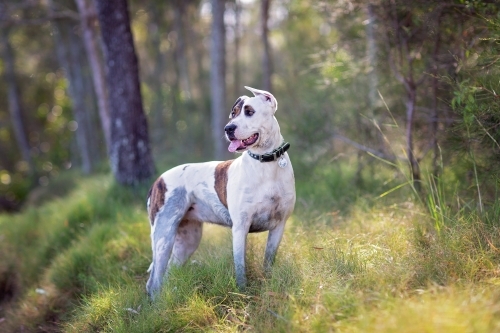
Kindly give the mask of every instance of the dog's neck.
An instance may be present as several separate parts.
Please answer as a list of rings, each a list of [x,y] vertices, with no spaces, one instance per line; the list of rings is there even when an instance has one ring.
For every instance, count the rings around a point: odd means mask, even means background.
[[[274,134],[270,136],[265,140],[258,145],[250,148],[249,151],[253,153],[253,154],[257,154],[260,155],[269,153],[280,146],[283,143],[284,139],[279,130],[274,133]]]
[[[289,148],[290,146],[291,145],[287,142],[283,142],[280,146],[272,151],[272,152],[260,155],[254,154],[249,150],[247,154],[254,159],[262,163],[263,162],[272,162],[277,160],[281,161],[280,163],[280,167],[283,167],[283,156]]]

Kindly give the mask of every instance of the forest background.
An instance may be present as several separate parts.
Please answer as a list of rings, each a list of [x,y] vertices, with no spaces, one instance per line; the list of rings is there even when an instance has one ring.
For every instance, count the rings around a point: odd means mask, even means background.
[[[398,230],[412,230],[411,242],[432,250],[436,256],[455,251],[470,259],[478,248],[489,256],[468,273],[459,265],[452,269],[449,264],[417,274],[400,290],[425,290],[431,286],[448,286],[450,280],[492,281],[497,285],[500,206],[498,202],[500,135],[499,63],[500,5],[495,1],[431,0],[331,1],[284,0],[138,1],[43,0],[5,1],[0,2],[0,70],[3,75],[0,85],[0,211],[5,211],[0,222],[0,238],[6,259],[0,271],[0,320],[11,317],[11,329],[30,318],[39,331],[72,327],[93,327],[84,306],[70,326],[60,326],[71,314],[61,314],[61,295],[68,295],[52,272],[40,279],[38,272],[48,270],[58,251],[69,248],[84,234],[78,227],[92,220],[115,219],[119,211],[74,217],[74,210],[61,219],[76,227],[59,243],[46,246],[34,269],[19,264],[30,252],[20,253],[16,244],[29,239],[29,224],[51,201],[64,199],[83,184],[104,183],[109,193],[126,203],[143,204],[144,187],[162,171],[181,163],[230,158],[222,132],[231,106],[238,96],[246,94],[245,85],[272,92],[280,104],[276,115],[285,139],[291,143],[290,154],[296,175],[298,198],[295,218],[320,230],[343,228],[357,210],[404,208],[424,218],[425,224],[416,226],[412,220]],[[359,303],[346,291],[335,297],[353,305],[321,303],[332,315],[325,328],[356,317],[360,326],[374,323],[359,321],[360,308],[372,306],[367,296]],[[218,320],[236,327],[259,327],[245,312],[255,299],[244,305],[229,299],[206,325]],[[364,257],[353,257],[349,245],[336,243],[331,265],[348,271],[345,276],[354,277],[359,270],[366,272]],[[23,309],[23,302],[39,303],[43,293],[28,293],[50,280],[60,294],[35,314]],[[263,311],[289,329],[291,321],[302,328],[310,326],[294,317],[309,305],[296,305],[285,308],[282,316],[264,307]],[[102,291],[106,273],[96,285],[71,286],[72,308]],[[255,291],[273,298],[277,294],[293,295],[290,285]],[[498,324],[498,314],[492,310],[486,331]],[[193,322],[184,318],[179,325],[186,329]],[[359,235],[359,230],[342,229],[347,235]],[[141,251],[137,272],[146,264]],[[457,220],[469,225],[457,233]],[[450,230],[456,239],[443,237],[444,230]],[[470,245],[460,252],[454,242]],[[84,191],[97,196],[98,190],[92,187]],[[15,218],[18,228],[6,225]],[[33,252],[43,244],[33,242]],[[366,285],[353,286],[366,292]],[[113,20],[115,11],[124,14]]]

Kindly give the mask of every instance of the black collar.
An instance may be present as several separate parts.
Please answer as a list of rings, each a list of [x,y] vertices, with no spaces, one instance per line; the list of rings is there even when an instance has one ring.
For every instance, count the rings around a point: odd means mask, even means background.
[[[280,146],[272,151],[272,152],[260,155],[252,153],[253,152],[247,151],[249,156],[261,162],[269,162],[277,160],[280,156],[284,155],[285,152],[290,148],[290,144],[287,142],[283,142]]]

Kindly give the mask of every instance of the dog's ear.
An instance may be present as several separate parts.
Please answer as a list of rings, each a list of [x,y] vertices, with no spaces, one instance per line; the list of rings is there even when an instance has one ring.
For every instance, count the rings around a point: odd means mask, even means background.
[[[254,96],[263,98],[265,101],[270,103],[275,113],[277,111],[278,105],[277,101],[274,96],[270,93],[266,91],[261,90],[246,86],[245,87],[246,89],[250,91],[254,94]]]

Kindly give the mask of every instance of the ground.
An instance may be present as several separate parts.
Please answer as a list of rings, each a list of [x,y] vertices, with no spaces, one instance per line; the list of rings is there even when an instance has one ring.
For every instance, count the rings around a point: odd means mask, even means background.
[[[314,179],[297,181],[298,199],[294,215],[289,219],[275,265],[270,276],[265,276],[262,265],[266,233],[249,235],[248,264],[249,287],[242,292],[235,287],[230,230],[217,226],[205,226],[201,246],[187,265],[172,272],[160,296],[152,303],[147,297],[145,288],[151,256],[148,221],[145,206],[147,187],[128,189],[116,185],[110,175],[98,175],[79,180],[63,195],[29,207],[18,214],[0,216],[0,290],[2,297],[0,312],[0,332],[188,332],[201,331],[228,332],[243,331],[268,332],[495,332],[500,330],[500,241],[496,204],[480,214],[474,209],[440,209],[440,195],[430,187],[423,201],[409,189],[389,190],[398,186],[382,179],[353,188],[350,173],[325,169],[310,176]],[[428,203],[434,195],[434,206],[430,209]]]

